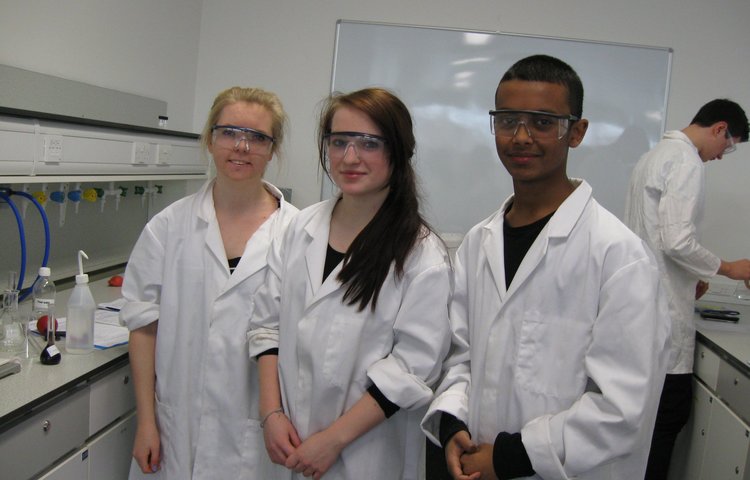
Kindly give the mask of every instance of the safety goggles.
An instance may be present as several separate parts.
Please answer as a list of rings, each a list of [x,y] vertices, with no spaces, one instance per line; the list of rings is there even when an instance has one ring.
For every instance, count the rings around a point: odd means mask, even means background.
[[[727,145],[724,150],[722,154],[722,155],[726,155],[735,151],[737,147],[734,141],[730,131],[727,129],[726,131]]]
[[[218,147],[230,149],[238,149],[243,139],[245,143],[245,151],[254,154],[267,154],[271,152],[275,139],[267,134],[253,129],[228,125],[214,125],[212,128],[212,144]]]
[[[571,123],[580,120],[574,115],[558,115],[545,112],[522,110],[502,110],[489,110],[491,132],[498,137],[511,138],[516,135],[519,127],[523,125],[528,136],[535,139],[561,139],[567,132]]]
[[[366,159],[380,156],[384,154],[385,150],[386,139],[376,135],[357,132],[334,132],[324,135],[323,142],[326,156],[330,159],[337,160],[344,158],[350,146],[353,147],[356,156],[361,159]]]

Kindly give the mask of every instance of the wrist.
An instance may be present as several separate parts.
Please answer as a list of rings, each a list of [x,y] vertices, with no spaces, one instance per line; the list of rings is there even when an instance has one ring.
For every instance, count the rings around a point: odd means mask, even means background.
[[[268,412],[264,415],[263,415],[261,420],[260,423],[260,428],[263,429],[267,421],[272,417],[277,414],[279,414],[284,415],[284,411],[282,407],[279,407]]]

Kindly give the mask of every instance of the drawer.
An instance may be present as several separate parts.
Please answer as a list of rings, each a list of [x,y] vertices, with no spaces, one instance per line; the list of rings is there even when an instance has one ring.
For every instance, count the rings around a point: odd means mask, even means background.
[[[112,373],[92,383],[90,387],[89,436],[93,435],[117,419],[135,408],[135,397],[131,373],[129,365],[125,365]]]
[[[37,480],[81,480],[90,479],[89,470],[89,452],[88,447],[86,447],[71,454],[60,463],[56,465],[48,472],[42,476]],[[102,479],[107,477],[98,477]]]
[[[719,373],[718,385],[716,390],[718,395],[727,403],[734,412],[746,422],[750,423],[750,379],[727,362],[722,362]]]
[[[44,409],[0,435],[0,463],[3,467],[2,478],[7,480],[26,479],[37,473],[67,453],[83,445],[88,435],[88,421],[89,389],[85,388]]]
[[[718,381],[720,361],[720,357],[707,346],[696,342],[694,356],[694,374],[704,382],[711,390],[716,390]]]

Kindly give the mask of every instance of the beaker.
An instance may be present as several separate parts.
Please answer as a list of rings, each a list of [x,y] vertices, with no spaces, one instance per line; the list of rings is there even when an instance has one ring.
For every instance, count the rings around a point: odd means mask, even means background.
[[[25,352],[27,339],[27,322],[22,321],[18,308],[19,291],[14,289],[9,288],[4,291],[2,313],[0,313],[0,327],[2,330],[2,335],[0,341],[0,351],[7,353],[21,354]]]

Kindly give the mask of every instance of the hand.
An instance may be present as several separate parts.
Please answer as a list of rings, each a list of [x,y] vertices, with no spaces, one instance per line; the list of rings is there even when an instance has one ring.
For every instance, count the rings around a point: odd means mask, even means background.
[[[736,280],[750,280],[750,260],[746,259],[741,259],[735,261],[729,262],[722,260],[718,273],[731,279]]]
[[[271,414],[266,420],[263,431],[265,446],[270,459],[277,464],[284,465],[289,455],[299,446],[301,442],[295,428],[287,416],[281,412]]]
[[[320,479],[338,459],[345,445],[339,441],[332,435],[330,430],[324,430],[309,437],[287,458],[286,467],[307,477],[311,476],[316,480]]]
[[[134,444],[132,455],[144,474],[156,473],[160,468],[160,437],[158,428],[155,423],[150,423],[146,424],[138,424]]]
[[[709,287],[709,283],[707,282],[701,281],[699,280],[696,285],[695,298],[697,300],[699,299],[708,291]]]
[[[460,431],[452,436],[445,447],[445,453],[447,468],[452,477],[457,480],[475,480],[481,477],[478,473],[468,475],[464,474],[461,462],[461,458],[465,453],[474,452],[478,447],[471,439],[467,431]]]
[[[470,478],[496,479],[497,476],[494,470],[493,459],[493,445],[489,444],[480,444],[475,452],[468,452],[463,454],[460,459],[463,472],[468,472],[472,475],[479,473],[480,476]]]

